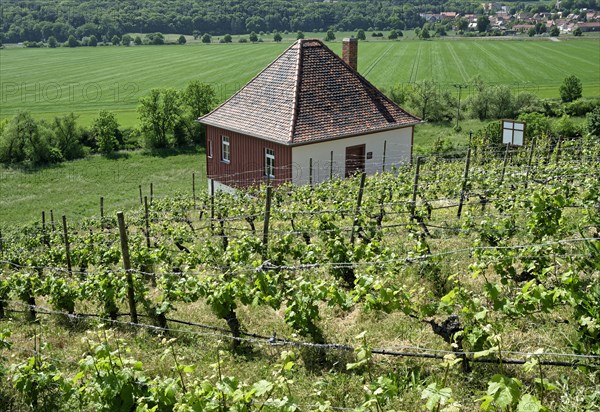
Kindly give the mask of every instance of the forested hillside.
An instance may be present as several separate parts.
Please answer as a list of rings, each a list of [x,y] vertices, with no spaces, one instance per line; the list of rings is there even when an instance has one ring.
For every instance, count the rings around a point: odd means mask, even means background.
[[[484,12],[479,1],[465,0],[395,0],[385,1],[347,0],[332,2],[301,0],[194,0],[127,0],[123,1],[105,0],[67,0],[29,1],[3,0],[0,9],[0,42],[41,41],[53,36],[59,41],[66,41],[70,34],[80,38],[93,35],[106,41],[116,34],[121,35],[128,32],[155,32],[188,34],[199,33],[209,33],[214,35],[248,33],[254,31],[322,31],[331,28],[338,30],[373,29],[401,29],[421,27],[425,21],[419,14],[446,11],[453,11],[463,14]],[[554,10],[555,1],[527,2],[504,1],[511,9],[537,12]],[[563,0],[560,9],[566,11],[582,8],[599,8],[599,0]]]

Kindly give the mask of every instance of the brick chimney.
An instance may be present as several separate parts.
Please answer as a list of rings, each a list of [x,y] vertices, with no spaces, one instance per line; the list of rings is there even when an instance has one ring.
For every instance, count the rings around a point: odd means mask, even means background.
[[[357,66],[358,40],[355,38],[344,38],[343,40],[342,57],[344,61],[356,71],[357,71]]]

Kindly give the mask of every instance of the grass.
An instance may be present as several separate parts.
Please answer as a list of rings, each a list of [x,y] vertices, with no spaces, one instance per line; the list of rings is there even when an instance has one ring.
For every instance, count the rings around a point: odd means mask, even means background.
[[[157,87],[183,88],[190,80],[200,80],[214,85],[219,100],[224,100],[240,88],[283,51],[296,37],[290,32],[281,44],[270,41],[254,44],[202,44],[192,39],[184,46],[166,46],[30,49],[11,47],[0,51],[0,79],[0,118],[13,116],[18,110],[29,110],[42,119],[71,112],[78,114],[82,125],[89,125],[100,109],[115,111],[122,126],[131,127],[137,123],[136,105],[140,97]],[[542,97],[557,97],[560,84],[567,75],[575,74],[583,81],[585,96],[600,96],[600,81],[598,77],[599,39],[563,39],[559,43],[541,39],[534,41],[489,40],[453,39],[426,41],[405,39],[393,42],[373,39],[369,36],[369,41],[360,43],[358,70],[378,87],[388,90],[396,84],[429,79],[448,84],[465,83],[478,74],[486,82],[512,85],[515,91],[530,90]],[[336,53],[341,54],[341,38],[354,33],[337,33],[338,40],[328,44]],[[307,37],[323,38],[323,33],[306,33]]]
[[[166,151],[150,154],[141,151],[120,153],[117,157],[108,159],[101,156],[92,156],[87,158],[40,169],[14,168],[0,167],[0,226],[25,224],[41,220],[41,213],[44,209],[49,222],[49,210],[53,210],[56,222],[65,214],[70,222],[79,221],[86,217],[100,215],[100,196],[104,197],[105,215],[114,214],[117,210],[130,209],[139,203],[139,185],[142,185],[144,195],[150,196],[150,184],[152,182],[155,196],[172,196],[180,192],[188,196],[192,196],[192,172],[196,177],[196,190],[201,191],[206,190],[206,176],[203,150],[195,149],[174,151]]]

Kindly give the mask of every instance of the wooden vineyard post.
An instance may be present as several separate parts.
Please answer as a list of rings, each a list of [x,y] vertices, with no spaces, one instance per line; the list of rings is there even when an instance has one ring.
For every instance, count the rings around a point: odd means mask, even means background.
[[[508,144],[507,143],[506,147],[503,164],[502,168],[501,177],[499,184],[500,185],[502,185],[504,180],[506,166],[507,164],[508,157],[510,145]]]
[[[536,140],[534,137],[531,142],[531,145],[528,159],[526,175],[525,180],[525,188],[527,189],[530,176],[530,174],[532,162],[534,150],[535,148]]]
[[[42,211],[42,234],[43,242],[45,243],[47,247],[50,247],[48,233],[47,235],[46,226],[46,220],[45,211]]]
[[[101,225],[101,229],[105,228],[104,227],[104,197],[100,197],[100,209]]]
[[[360,180],[360,184],[358,193],[357,197],[357,201],[352,228],[351,231],[350,243],[354,245],[355,239],[355,234],[356,228],[359,223],[359,217],[362,201],[364,190],[366,176],[366,172],[362,172]]]
[[[147,196],[144,196],[144,208],[145,228],[145,232],[144,230],[146,241],[146,245],[149,250],[151,246],[150,240],[149,223],[149,212],[148,201]],[[157,275],[153,274],[151,280],[152,286],[156,287],[156,276]],[[146,271],[149,271],[149,268],[145,268],[142,270]]]
[[[266,190],[266,196],[264,217],[263,234],[263,242],[262,240],[263,248],[263,252],[262,256],[264,261],[267,257],[268,242],[269,232],[269,226],[271,209],[272,187],[267,185]]]
[[[139,187],[139,194],[140,204],[143,204],[142,190],[142,186],[140,184]]]
[[[126,273],[126,277],[128,288],[128,300],[130,311],[130,319],[132,323],[137,323],[138,319],[135,300],[133,280],[131,272],[131,266],[128,245],[128,239],[123,212],[119,211],[117,215],[120,235],[123,263]]]
[[[148,200],[146,195],[144,198],[144,210],[145,226],[145,230],[146,244],[148,249],[150,248],[150,244],[149,225],[149,215]]]
[[[559,135],[559,139],[557,143],[556,150],[556,154],[555,165],[558,166],[560,160],[561,148],[562,139]]]
[[[4,319],[5,315],[4,306],[4,301],[0,299],[0,319]],[[3,256],[3,244],[2,231],[0,228],[0,256]]]
[[[54,219],[53,211],[51,208],[50,212],[51,224],[52,231],[53,233],[56,229]]]
[[[461,190],[459,203],[457,213],[457,218],[461,218],[462,211],[465,195],[467,185],[471,154],[471,149],[469,148],[467,152],[467,156],[466,160],[464,173]]]
[[[65,251],[67,267],[69,274],[72,274],[71,260],[70,253],[70,248],[68,236],[68,233],[66,217],[65,215],[62,216],[63,230],[65,249]]]
[[[214,180],[210,178],[210,208],[211,212],[210,217],[210,225],[211,233],[215,232],[214,231],[214,227],[215,207],[215,203]]]
[[[330,154],[330,180],[333,179],[333,151],[331,151]]]
[[[387,140],[384,140],[383,152],[382,165],[382,172],[385,172],[386,166],[386,162],[387,144]]]
[[[195,178],[195,173],[192,173],[192,190],[194,209],[196,209],[196,201]]]
[[[150,183],[150,204],[154,203],[153,202],[153,196],[154,198],[153,192],[154,194],[153,187],[153,183]]]
[[[411,220],[414,220],[415,218],[416,201],[418,190],[419,179],[420,167],[422,161],[422,157],[417,157],[416,162],[416,166],[413,186],[413,190],[412,195],[410,209],[411,207]]]

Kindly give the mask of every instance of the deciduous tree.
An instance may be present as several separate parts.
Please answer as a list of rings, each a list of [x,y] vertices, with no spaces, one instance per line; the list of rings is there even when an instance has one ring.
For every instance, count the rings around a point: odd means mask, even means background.
[[[94,121],[92,127],[92,132],[95,138],[98,149],[99,152],[105,155],[109,155],[118,149],[118,144],[117,135],[119,126],[115,114],[109,111],[102,110]]]
[[[562,102],[570,102],[576,100],[582,96],[582,84],[579,78],[574,75],[570,75],[564,79],[562,84],[559,90]]]
[[[70,160],[83,157],[83,148],[80,139],[81,133],[77,126],[77,116],[73,113],[60,117],[55,117],[52,123],[52,127],[54,134],[54,144],[60,151],[65,160]]]
[[[141,98],[138,110],[142,130],[145,134],[147,146],[154,148],[163,148],[169,146],[169,137],[173,132],[175,126],[179,120],[182,112],[180,103],[181,101],[179,91],[170,88],[168,89],[152,89],[149,95]]]

